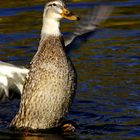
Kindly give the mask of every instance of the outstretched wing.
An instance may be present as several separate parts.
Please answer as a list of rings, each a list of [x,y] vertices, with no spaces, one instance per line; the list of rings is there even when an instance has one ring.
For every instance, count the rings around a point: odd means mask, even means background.
[[[70,47],[71,45],[72,43],[73,45],[74,40],[75,40],[79,37],[80,37],[84,36],[84,40],[85,40],[98,29],[99,25],[109,18],[109,17],[112,12],[113,8],[112,6],[104,5],[100,5],[98,6],[94,7],[96,8],[89,9],[87,13],[86,13],[84,17],[83,16],[79,22],[78,21],[77,27],[76,27],[74,32],[69,36],[68,40],[65,41],[65,46],[69,48],[65,48],[67,49],[67,51],[75,49]]]
[[[0,61],[0,101],[5,101],[7,99],[18,98],[21,94],[23,86],[25,80],[25,76],[28,74],[29,70],[23,67],[19,67],[11,64]]]

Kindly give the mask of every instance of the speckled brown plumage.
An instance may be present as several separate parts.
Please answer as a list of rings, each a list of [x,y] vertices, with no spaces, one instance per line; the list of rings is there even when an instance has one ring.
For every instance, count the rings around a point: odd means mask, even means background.
[[[38,51],[34,57],[31,63],[31,68],[28,76],[26,79],[26,83],[25,83],[21,102],[19,111],[13,120],[12,119],[11,126],[18,128],[43,129],[49,129],[51,128],[60,126],[62,122],[61,122],[63,118],[68,111],[74,95],[76,87],[76,74],[73,66],[70,60],[67,56],[65,52],[65,47],[63,42],[63,38],[59,36],[53,36],[47,35],[40,44]]]

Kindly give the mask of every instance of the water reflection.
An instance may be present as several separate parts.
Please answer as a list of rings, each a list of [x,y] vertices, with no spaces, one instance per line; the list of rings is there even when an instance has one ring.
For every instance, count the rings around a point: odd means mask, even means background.
[[[41,132],[35,133],[25,132],[21,131],[23,132],[18,131],[14,131],[8,128],[3,128],[5,129],[0,129],[0,139],[5,139],[16,140],[14,139],[19,140],[67,140],[65,139],[70,140],[76,140],[80,139],[78,132],[76,135],[76,133],[72,133],[58,134],[57,132],[53,133],[50,132],[46,133],[48,132],[39,133]]]
[[[73,139],[74,140],[74,138],[72,138],[65,136],[54,134],[48,134],[44,135],[42,134],[38,135],[26,136],[22,136],[10,134],[8,135],[10,136],[6,135],[0,136],[0,139],[5,139],[9,140],[7,139],[14,140],[65,140],[66,138],[70,140]]]
[[[20,139],[22,140],[64,140],[61,136],[57,135],[49,135],[45,137],[29,136],[27,136]]]

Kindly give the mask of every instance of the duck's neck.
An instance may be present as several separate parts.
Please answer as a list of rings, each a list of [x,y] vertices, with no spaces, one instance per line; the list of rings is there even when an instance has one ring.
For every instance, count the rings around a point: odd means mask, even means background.
[[[46,18],[48,19],[43,19],[43,24],[41,32],[41,38],[39,46],[37,51],[31,63],[38,57],[36,57],[42,49],[43,51],[47,50],[45,48],[47,47],[43,44],[46,43],[52,43],[52,45],[53,47],[57,45],[53,44],[54,43],[56,43],[56,39],[63,42],[60,43],[64,43],[63,40],[63,38],[61,34],[60,30],[59,26],[60,28],[60,22],[53,19],[50,19]],[[52,41],[48,42],[48,38],[49,40],[51,37]]]
[[[48,18],[43,20],[43,24],[41,34],[41,38],[42,38],[47,35],[61,36],[59,35],[61,35],[60,31],[59,27],[60,29],[60,21],[55,20],[55,19]]]

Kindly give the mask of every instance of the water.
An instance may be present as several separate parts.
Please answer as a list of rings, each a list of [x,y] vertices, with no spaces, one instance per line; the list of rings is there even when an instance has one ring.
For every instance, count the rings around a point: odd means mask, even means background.
[[[90,36],[86,42],[83,42],[79,48],[72,51],[70,56],[76,67],[78,75],[78,87],[76,96],[71,110],[69,114],[69,119],[76,122],[78,126],[76,133],[64,136],[51,134],[36,136],[23,136],[8,134],[1,134],[0,139],[13,139],[48,140],[62,140],[66,139],[77,140],[125,140],[127,139],[132,140],[140,140],[140,47],[140,4],[139,0],[118,1],[112,0],[109,4],[115,7],[110,19],[101,25],[102,28]],[[0,2],[0,60],[19,65],[24,65],[29,63],[37,48],[40,35],[41,24],[44,1],[35,0],[33,1],[14,1],[6,0]],[[16,100],[0,104],[0,115],[1,129],[4,129],[9,123],[17,111],[19,102],[20,101]],[[69,3],[69,6],[73,11],[82,16],[90,7],[103,2],[91,1],[86,2],[78,0],[80,1],[73,3]],[[67,35],[73,31],[74,22],[63,21],[62,26],[63,35]]]

